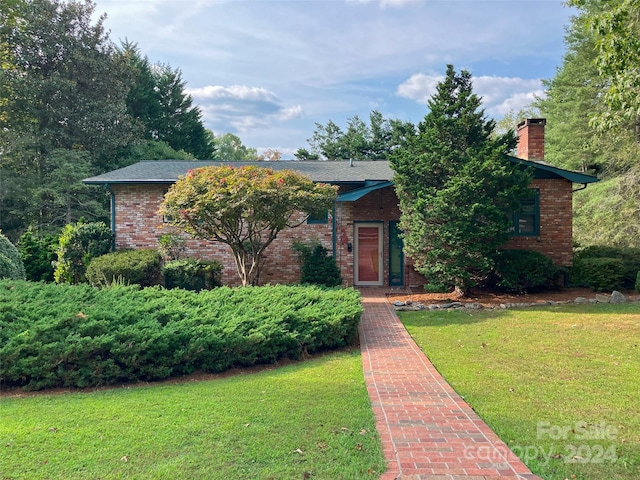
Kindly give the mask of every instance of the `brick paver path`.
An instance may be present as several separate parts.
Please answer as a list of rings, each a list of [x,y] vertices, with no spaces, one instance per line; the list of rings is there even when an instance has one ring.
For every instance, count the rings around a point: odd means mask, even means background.
[[[411,338],[386,299],[384,290],[376,288],[362,288],[364,313],[360,327],[360,336],[364,373],[387,463],[387,470],[380,480],[495,480],[538,479],[497,436],[446,382]]]

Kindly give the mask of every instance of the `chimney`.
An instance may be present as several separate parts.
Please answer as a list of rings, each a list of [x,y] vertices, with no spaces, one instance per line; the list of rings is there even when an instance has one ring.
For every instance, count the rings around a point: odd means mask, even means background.
[[[527,119],[519,123],[517,127],[518,143],[517,156],[522,159],[529,160],[536,160],[540,161],[544,160],[544,132],[546,123],[546,119],[542,118]]]

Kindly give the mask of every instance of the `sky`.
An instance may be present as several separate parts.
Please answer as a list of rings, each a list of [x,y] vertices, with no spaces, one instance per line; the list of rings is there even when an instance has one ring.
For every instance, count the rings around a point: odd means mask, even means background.
[[[115,44],[125,40],[135,43],[151,62],[167,64],[181,71],[188,92],[202,111],[205,126],[218,135],[229,132],[260,153],[268,148],[280,151],[286,160],[299,148],[307,148],[317,123],[324,125],[330,120],[346,130],[348,119],[357,115],[368,123],[370,111],[379,110],[384,117],[419,123],[428,112],[427,101],[444,75],[448,63],[472,73],[475,94],[481,95],[487,116],[498,119],[529,104],[536,95],[544,95],[542,80],[553,78],[565,52],[564,35],[573,11],[554,0],[123,0],[95,0],[95,15],[106,14],[105,26]]]

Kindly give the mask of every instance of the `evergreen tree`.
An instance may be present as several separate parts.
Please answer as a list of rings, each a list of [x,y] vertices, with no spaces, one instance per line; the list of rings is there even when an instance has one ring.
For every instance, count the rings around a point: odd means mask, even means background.
[[[93,175],[119,166],[118,151],[135,137],[135,130],[125,110],[125,99],[130,72],[125,64],[114,56],[114,48],[103,27],[104,17],[93,20],[94,5],[90,2],[50,0],[13,1],[5,0],[0,11],[0,53],[2,60],[0,79],[0,157],[0,226],[14,241],[30,224],[39,228],[57,229],[73,216],[75,207],[82,205],[89,217],[107,216],[106,197],[99,191],[86,192],[77,182],[81,175]]]
[[[167,65],[152,65],[147,56],[143,57],[136,44],[124,41],[118,55],[128,64],[134,73],[126,100],[127,111],[140,126],[147,141],[157,141],[166,143],[176,152],[183,151],[195,158],[205,160],[214,158],[214,147],[211,141],[211,137],[203,125],[201,112],[198,106],[194,106],[192,97],[186,93],[186,84],[179,69],[173,69]]]
[[[407,146],[396,149],[391,155],[391,164],[394,171],[394,183],[400,201],[401,217],[400,224],[406,253],[413,258],[415,267],[431,283],[438,283],[454,287],[459,295],[463,295],[473,286],[485,279],[492,270],[496,250],[509,239],[511,220],[507,214],[517,207],[519,199],[526,198],[531,176],[511,163],[506,155],[515,147],[515,137],[511,131],[501,136],[493,137],[495,122],[487,119],[481,106],[481,99],[473,93],[471,74],[463,69],[458,75],[452,65],[448,65],[446,77],[437,87],[437,92],[428,102],[429,112],[419,125],[417,135],[409,139]]]

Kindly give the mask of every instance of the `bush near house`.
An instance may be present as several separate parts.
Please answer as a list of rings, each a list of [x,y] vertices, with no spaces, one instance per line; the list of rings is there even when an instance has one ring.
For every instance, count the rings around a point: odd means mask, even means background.
[[[197,293],[181,289],[167,290],[155,287],[142,289],[136,286],[115,285],[111,288],[99,289],[86,285],[61,285],[4,280],[0,282],[0,378],[0,386],[21,386],[30,391],[53,387],[90,387],[127,382],[156,380],[197,371],[219,372],[232,367],[274,362],[282,358],[299,358],[305,354],[347,345],[355,339],[362,310],[359,293],[352,289],[323,289],[311,286],[277,286],[232,288],[224,287]]]
[[[20,238],[17,244],[24,266],[27,280],[36,281],[45,281],[52,282],[54,279],[54,270],[53,263],[56,258],[56,249],[58,245],[58,237],[54,235],[48,234],[40,235],[30,227]]]
[[[58,258],[55,263],[54,278],[57,283],[79,283],[85,280],[86,269],[91,259],[107,253],[112,249],[113,234],[108,226],[103,222],[85,223],[79,222],[75,224],[68,224],[63,228],[59,238],[59,244],[56,252]]]
[[[334,257],[328,254],[328,250],[319,243],[312,243],[308,244],[300,241],[294,243],[293,248],[298,254],[302,261],[301,274],[301,283],[306,284],[320,285],[328,287],[335,287],[341,285],[343,280],[341,274]]]
[[[590,246],[576,252],[574,259],[574,266],[572,272],[572,283],[578,285],[585,285],[597,290],[630,289],[636,288],[636,281],[640,267],[640,248],[626,248],[603,246]]]
[[[498,252],[495,259],[496,263],[495,269],[493,273],[493,281],[498,288],[510,292],[522,293],[539,288],[547,287],[551,285],[558,271],[558,267],[555,266],[550,258],[540,252],[529,250],[503,250]]]
[[[188,290],[199,291],[205,289],[209,290],[213,288],[221,286],[222,264],[218,261],[209,261],[193,258],[185,258],[185,259],[169,261],[162,267],[162,273],[164,277],[164,284],[167,289],[180,288]]]
[[[92,259],[87,267],[86,276],[88,282],[93,286],[108,286],[114,283],[135,284],[145,287],[163,284],[161,269],[161,256],[159,252],[153,249],[137,249],[135,250],[121,250],[103,255]]]

